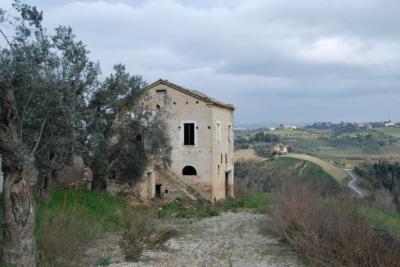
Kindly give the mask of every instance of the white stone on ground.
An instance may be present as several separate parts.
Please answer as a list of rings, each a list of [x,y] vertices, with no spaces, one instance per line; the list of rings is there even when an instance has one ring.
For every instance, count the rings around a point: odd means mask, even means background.
[[[294,259],[281,259],[278,261],[273,255],[269,255],[265,252],[268,246],[278,245],[279,241],[275,238],[266,236],[261,234],[258,227],[260,223],[266,223],[267,215],[244,212],[235,213],[227,212],[218,216],[197,221],[191,223],[187,222],[178,226],[183,233],[168,241],[166,245],[167,250],[145,251],[143,261],[135,263],[129,262],[116,263],[109,266],[116,267],[157,266],[234,266],[241,267],[250,266],[298,266]]]

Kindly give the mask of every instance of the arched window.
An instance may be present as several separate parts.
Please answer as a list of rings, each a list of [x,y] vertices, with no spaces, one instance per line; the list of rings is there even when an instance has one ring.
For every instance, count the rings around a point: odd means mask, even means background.
[[[188,175],[193,176],[197,175],[197,172],[195,168],[191,166],[185,166],[182,170],[182,175]]]

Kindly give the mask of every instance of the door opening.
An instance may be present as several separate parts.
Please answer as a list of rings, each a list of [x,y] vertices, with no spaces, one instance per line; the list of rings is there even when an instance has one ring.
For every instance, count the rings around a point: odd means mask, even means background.
[[[228,197],[229,195],[229,174],[227,171],[225,174],[225,197]]]
[[[161,187],[162,185],[161,184],[157,184],[156,186],[156,190],[155,195],[157,198],[161,198]]]

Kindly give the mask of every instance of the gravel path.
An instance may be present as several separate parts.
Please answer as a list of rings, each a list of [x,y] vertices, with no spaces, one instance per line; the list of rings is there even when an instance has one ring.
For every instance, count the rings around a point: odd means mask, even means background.
[[[259,230],[259,223],[266,223],[267,218],[266,215],[245,212],[235,213],[228,212],[215,217],[193,222],[184,221],[174,226],[182,233],[175,238],[168,241],[166,245],[167,249],[159,251],[145,251],[143,262],[131,263],[126,262],[109,265],[113,267],[154,266],[236,266],[240,267],[249,266],[300,266],[295,261],[295,257],[292,252],[285,248],[274,238],[262,235]]]

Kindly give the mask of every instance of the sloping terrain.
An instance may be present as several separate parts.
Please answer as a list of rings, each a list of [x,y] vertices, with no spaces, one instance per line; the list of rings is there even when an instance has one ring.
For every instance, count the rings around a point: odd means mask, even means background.
[[[237,194],[241,194],[249,192],[270,192],[282,181],[289,179],[301,179],[315,181],[328,190],[335,190],[339,185],[336,180],[319,166],[313,162],[287,157],[279,157],[281,158],[263,161],[261,162],[252,160],[242,161],[237,161],[235,164],[235,189]]]
[[[337,167],[330,163],[319,158],[312,156],[304,154],[288,154],[281,157],[287,157],[294,158],[311,162],[319,166],[327,173],[337,180],[339,182],[343,181],[349,175],[341,168]]]

